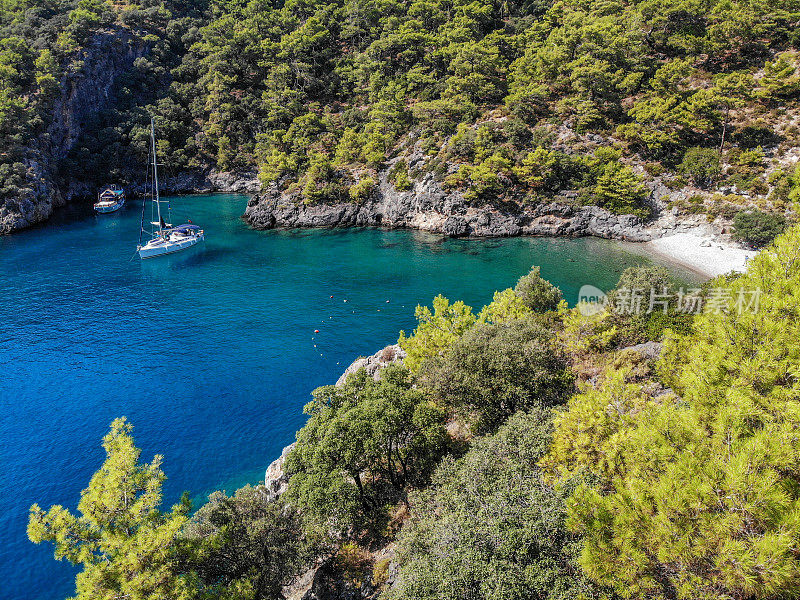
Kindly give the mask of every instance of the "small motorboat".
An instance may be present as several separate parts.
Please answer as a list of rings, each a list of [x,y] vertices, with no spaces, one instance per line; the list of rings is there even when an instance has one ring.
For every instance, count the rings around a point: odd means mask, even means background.
[[[116,185],[109,185],[102,189],[98,195],[98,201],[94,203],[94,210],[100,213],[109,213],[117,211],[125,205],[125,193],[123,189]]]

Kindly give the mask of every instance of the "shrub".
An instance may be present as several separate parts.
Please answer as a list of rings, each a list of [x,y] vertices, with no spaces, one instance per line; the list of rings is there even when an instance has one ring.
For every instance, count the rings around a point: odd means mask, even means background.
[[[370,176],[366,176],[361,178],[358,182],[349,188],[348,193],[352,200],[358,202],[363,202],[372,196],[376,188],[376,181]]]
[[[565,360],[556,349],[551,330],[532,320],[524,319],[497,324],[478,324],[452,345],[442,358],[425,363],[420,372],[421,381],[436,392],[445,404],[473,421],[476,431],[492,431],[517,411],[556,405],[566,400],[573,387],[573,378]]]
[[[457,460],[447,458],[437,470],[430,488],[414,495],[412,517],[401,532],[398,547],[399,573],[395,583],[386,593],[387,600],[502,600],[512,598],[533,598],[547,600],[596,597],[592,586],[581,574],[576,565],[577,543],[566,531],[564,498],[567,488],[555,489],[543,482],[537,462],[546,450],[550,437],[550,417],[546,411],[534,411],[529,414],[517,414],[493,436],[480,439],[465,456]]]
[[[449,300],[440,294],[433,301],[433,312],[429,307],[417,306],[415,312],[418,325],[411,337],[406,337],[404,331],[400,332],[398,343],[407,353],[404,363],[412,372],[416,372],[425,360],[440,355],[467,330],[474,325],[476,319],[471,307],[460,301],[451,304]]]
[[[411,387],[407,369],[392,364],[382,371],[380,380],[376,381],[363,370],[351,375],[342,386],[324,386],[313,391],[313,400],[303,409],[310,419],[298,433],[296,446],[287,458],[286,471],[291,475],[286,499],[301,506],[307,529],[344,533],[353,528],[370,533],[385,531],[386,504],[405,500],[406,487],[424,485],[437,460],[447,448],[444,412],[429,401],[426,393]]]
[[[684,174],[691,176],[697,186],[701,187],[707,187],[712,185],[721,172],[720,156],[717,150],[710,148],[695,147],[687,150],[679,167],[679,171]]]
[[[718,280],[713,284],[726,292],[721,311],[708,311],[697,317],[692,333],[686,338],[670,337],[657,367],[663,382],[675,392],[664,394],[662,386],[627,384],[622,373],[611,373],[597,386],[575,396],[557,423],[551,452],[544,464],[558,473],[592,472],[593,486],[579,485],[568,502],[568,529],[584,537],[580,565],[589,577],[627,598],[663,598],[721,600],[733,598],[789,598],[796,595],[800,568],[795,551],[800,534],[800,491],[797,379],[800,316],[794,296],[800,284],[800,231],[795,227],[749,263],[747,274],[730,282]],[[750,301],[755,290],[760,290],[758,311],[737,307],[743,297]]]
[[[556,310],[563,298],[560,289],[541,277],[540,272],[540,267],[534,266],[528,274],[519,279],[514,290],[516,294],[527,308],[535,312],[544,312],[552,310]]]
[[[764,212],[759,210],[739,211],[735,216],[733,223],[734,227],[733,238],[760,248],[769,243],[786,228],[787,222],[783,216]]]
[[[195,552],[191,562],[206,590],[224,597],[235,596],[238,590],[251,587],[253,592],[252,598],[269,598],[280,597],[281,589],[291,581],[314,556],[316,550],[302,535],[301,520],[296,510],[291,509],[279,501],[268,502],[263,487],[252,487],[248,485],[236,491],[235,496],[229,497],[223,492],[215,492],[209,496],[209,501],[199,509],[184,533]]]
[[[409,177],[408,167],[406,161],[401,159],[393,165],[389,172],[388,177],[398,191],[405,191],[412,188],[412,183]]]
[[[387,583],[389,576],[389,568],[391,561],[388,557],[375,562],[372,575],[372,584],[377,587],[383,587]]]

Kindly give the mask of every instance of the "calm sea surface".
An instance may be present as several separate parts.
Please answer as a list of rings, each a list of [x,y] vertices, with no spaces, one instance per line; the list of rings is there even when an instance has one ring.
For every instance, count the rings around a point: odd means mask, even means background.
[[[156,453],[164,454],[165,500],[172,504],[185,489],[199,502],[215,489],[233,490],[246,483],[258,482],[269,464],[303,424],[302,408],[314,387],[333,382],[352,360],[396,341],[399,329],[413,330],[415,304],[429,303],[438,292],[479,307],[491,300],[493,291],[509,287],[534,264],[574,303],[582,283],[611,288],[624,268],[648,260],[616,243],[593,239],[555,239],[453,240],[416,232],[368,230],[267,232],[252,231],[240,220],[247,198],[237,195],[173,197],[177,224],[186,216],[205,227],[207,240],[191,250],[142,262],[135,256],[141,205],[133,201],[116,214],[95,216],[80,208],[61,213],[47,225],[0,239],[0,591],[2,599],[59,600],[73,593],[74,568],[52,560],[52,546],[31,544],[24,533],[30,504],[76,506],[80,493],[104,458],[100,442],[115,416],[128,416],[146,461]]]

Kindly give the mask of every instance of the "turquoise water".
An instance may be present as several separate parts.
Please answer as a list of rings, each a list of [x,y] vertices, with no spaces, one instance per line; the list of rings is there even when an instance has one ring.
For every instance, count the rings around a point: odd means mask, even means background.
[[[413,308],[440,293],[479,306],[491,300],[493,290],[509,287],[534,264],[574,302],[582,283],[611,288],[623,268],[647,260],[605,240],[515,239],[479,241],[451,240],[416,232],[368,230],[253,232],[240,219],[247,200],[241,195],[174,198],[179,215],[206,227],[207,242],[186,252],[142,262],[134,257],[141,205],[131,202],[118,214],[95,216],[80,210],[63,213],[43,227],[0,238],[0,508],[0,597],[58,600],[72,593],[73,567],[52,560],[52,547],[28,542],[24,531],[30,504],[76,506],[80,492],[104,458],[99,442],[113,419],[123,414],[132,421],[145,461],[157,452],[164,455],[166,502],[174,502],[185,489],[200,501],[210,492],[261,480],[264,470],[303,423],[302,407],[314,387],[333,382],[353,359],[396,341],[399,329],[413,329]]]

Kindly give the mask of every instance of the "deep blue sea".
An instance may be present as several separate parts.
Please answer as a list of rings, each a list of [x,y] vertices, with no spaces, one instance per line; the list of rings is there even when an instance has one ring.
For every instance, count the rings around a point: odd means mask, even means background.
[[[141,205],[133,201],[116,214],[95,216],[84,207],[61,212],[46,225],[0,239],[0,597],[10,600],[60,600],[73,593],[74,567],[54,561],[49,545],[34,546],[26,538],[27,511],[30,504],[76,506],[80,493],[104,458],[100,442],[115,416],[128,416],[145,461],[157,453],[164,454],[165,501],[172,504],[185,489],[200,503],[213,489],[233,489],[263,479],[264,470],[304,423],[302,408],[314,387],[334,382],[350,361],[396,341],[399,329],[414,329],[414,307],[441,293],[479,308],[536,264],[573,304],[582,283],[611,288],[624,268],[648,260],[617,243],[594,239],[552,239],[454,240],[412,231],[350,230],[265,232],[250,230],[240,218],[247,198],[236,195],[174,197],[175,223],[188,216],[206,229],[206,242],[185,252],[141,262],[135,255]]]

